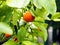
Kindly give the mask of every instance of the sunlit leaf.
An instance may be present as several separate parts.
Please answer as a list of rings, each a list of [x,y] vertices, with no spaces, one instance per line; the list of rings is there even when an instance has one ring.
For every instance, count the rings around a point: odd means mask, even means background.
[[[31,8],[31,11],[33,15],[38,16],[39,16],[43,19],[47,19],[48,20],[47,18],[49,14],[44,8],[39,9],[37,7],[36,10],[33,10],[33,8]]]
[[[12,21],[13,19],[12,23],[15,25],[17,25],[17,21],[21,18],[22,14],[19,10],[19,12],[15,10],[14,9],[13,14]]]
[[[41,3],[38,3],[45,8],[50,14],[55,14],[56,10],[57,10],[55,0],[36,0]]]
[[[10,26],[4,23],[0,22],[0,32],[10,34],[11,34],[12,36],[13,32]]]
[[[23,45],[38,45],[38,44],[33,42],[27,41],[23,41]]]
[[[53,14],[51,19],[59,19],[60,17],[60,12],[56,12],[54,15]]]
[[[5,45],[17,45],[19,44],[11,40],[8,41],[2,44]]]
[[[57,12],[53,15],[52,15],[51,19],[54,21],[60,21],[60,12]]]
[[[30,0],[8,0],[6,1],[8,6],[20,8],[24,8],[25,7],[29,4]]]
[[[45,22],[43,18],[39,17],[35,17],[35,21]]]
[[[37,26],[39,31],[38,30],[39,33],[38,34],[41,38],[42,36],[42,38],[45,42],[47,39],[47,31],[45,27],[41,24],[37,22],[32,22],[36,25],[34,26]]]
[[[22,26],[18,32],[17,36],[19,41],[23,41],[26,35],[26,29],[23,27]]]
[[[39,1],[37,0],[33,0],[34,5],[38,8],[42,8],[42,6],[41,6]]]
[[[43,27],[47,29],[48,25],[47,23],[39,23],[43,26],[45,26]]]
[[[60,21],[60,19],[53,19],[53,21]]]

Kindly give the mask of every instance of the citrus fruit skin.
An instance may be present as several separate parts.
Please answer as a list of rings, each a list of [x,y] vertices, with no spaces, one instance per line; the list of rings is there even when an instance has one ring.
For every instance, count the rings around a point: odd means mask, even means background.
[[[34,17],[35,18],[31,13],[30,11],[26,11],[23,15],[23,19],[27,22],[31,22],[34,21]]]
[[[12,35],[9,34],[5,34],[5,37],[8,38]]]

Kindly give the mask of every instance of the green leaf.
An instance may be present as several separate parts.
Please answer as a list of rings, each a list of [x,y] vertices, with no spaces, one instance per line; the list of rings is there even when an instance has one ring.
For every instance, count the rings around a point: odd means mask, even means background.
[[[56,19],[60,18],[60,12],[56,12],[54,15],[53,14],[51,19],[54,20],[52,19]]]
[[[55,14],[55,13],[57,9],[55,0],[37,0],[41,6],[42,6],[51,14]]]
[[[38,32],[39,32],[38,34],[41,38],[42,36],[42,38],[45,42],[47,39],[47,31],[45,27],[41,24],[37,22],[33,22],[35,25],[36,26],[38,27]]]
[[[2,21],[8,23],[11,19],[12,15],[12,11],[9,9],[7,9],[11,11],[5,12],[6,13],[5,18],[4,17],[3,15],[3,19],[4,18]]]
[[[17,36],[19,41],[23,41],[26,35],[26,31],[25,27],[21,27],[19,31],[18,32]]]
[[[38,9],[37,7],[36,10],[32,10],[34,9],[32,7],[31,10],[32,14],[36,16],[39,16],[44,19],[50,20],[48,19],[47,18],[49,14],[44,8]]]
[[[45,20],[43,18],[39,17],[35,17],[35,21],[45,22]]]
[[[29,41],[23,41],[22,44],[25,45],[37,45],[39,44]]]
[[[39,4],[41,3],[37,0],[33,0],[33,4],[38,8],[41,9],[43,7]]]
[[[12,16],[12,9],[9,7],[5,5],[2,5],[4,6],[0,8],[0,21],[2,21],[8,23],[10,20]],[[4,4],[6,3],[4,2],[3,2]]]
[[[13,32],[10,26],[9,25],[2,22],[0,22],[0,32],[5,33],[12,35],[13,33]]]
[[[23,13],[19,11],[19,13],[17,9],[16,8],[13,12],[13,14],[12,21],[13,19],[12,23],[15,25],[17,25],[17,21],[21,18],[22,14]]]
[[[47,29],[48,25],[47,23],[39,23],[43,26],[45,26],[43,27]]]
[[[6,41],[8,42],[3,43],[3,45],[17,45],[19,44],[11,40]]]
[[[60,21],[60,12],[57,12],[53,15],[52,15],[51,19],[54,21]]]
[[[6,1],[8,6],[13,7],[19,8],[23,8],[27,6],[29,4],[30,0],[8,0]]]
[[[60,21],[60,19],[53,19],[53,21]]]

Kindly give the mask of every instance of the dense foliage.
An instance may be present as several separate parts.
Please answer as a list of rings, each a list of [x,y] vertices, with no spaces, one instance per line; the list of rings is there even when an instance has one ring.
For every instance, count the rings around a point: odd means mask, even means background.
[[[55,0],[0,0],[0,44],[7,45],[43,45],[44,43],[47,39],[48,38],[47,29],[48,24],[44,22],[46,21],[44,20],[47,20],[60,21],[60,12],[56,12],[57,10],[57,8]],[[51,15],[51,18],[49,18],[49,15]]]

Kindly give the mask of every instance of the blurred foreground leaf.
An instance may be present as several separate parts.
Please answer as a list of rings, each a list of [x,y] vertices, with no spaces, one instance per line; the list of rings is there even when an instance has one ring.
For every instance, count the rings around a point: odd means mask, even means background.
[[[12,35],[13,33],[13,32],[10,26],[7,24],[0,22],[0,32],[5,33]]]
[[[29,4],[30,0],[8,0],[6,1],[8,6],[13,7],[19,8],[23,8],[27,6]]]
[[[17,45],[19,44],[11,40],[8,41],[2,44],[5,45]]]

